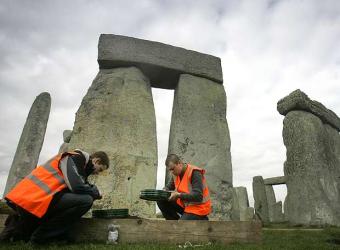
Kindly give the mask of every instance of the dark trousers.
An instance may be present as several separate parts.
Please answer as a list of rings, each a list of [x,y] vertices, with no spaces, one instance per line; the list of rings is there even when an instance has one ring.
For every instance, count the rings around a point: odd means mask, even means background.
[[[162,213],[163,217],[167,220],[208,220],[208,216],[201,216],[184,212],[184,209],[175,202],[169,201],[157,201],[157,204]]]
[[[46,243],[57,240],[69,240],[69,234],[72,227],[80,218],[83,215],[90,209],[93,203],[93,199],[90,195],[69,193],[64,193],[59,196],[57,201],[52,201],[45,215],[41,218],[36,217],[22,209],[18,208],[17,211],[20,219],[19,220],[12,239],[16,240],[18,239],[26,241],[31,241],[34,243]]]

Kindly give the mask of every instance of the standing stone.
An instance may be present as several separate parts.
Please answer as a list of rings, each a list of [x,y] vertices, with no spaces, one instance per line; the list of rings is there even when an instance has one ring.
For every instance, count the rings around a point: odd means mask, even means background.
[[[285,202],[285,209],[286,217],[292,224],[315,225],[333,225],[340,226],[340,139],[339,132],[329,124],[323,123],[321,119],[313,114],[303,111],[290,111],[284,119],[283,126],[283,135],[284,143],[287,149],[287,159],[284,165],[284,172],[287,177],[287,194]]]
[[[13,187],[17,183],[32,171],[37,165],[45,134],[50,111],[51,103],[51,98],[49,93],[44,92],[37,96],[30,110],[23,129],[16,152],[10,169],[4,193],[4,197]]]
[[[254,209],[250,207],[249,208],[249,203],[247,191],[246,187],[234,187],[233,190],[233,203],[232,216],[232,220],[237,221],[248,221],[253,220],[254,214]]]
[[[168,152],[178,154],[184,161],[205,169],[213,207],[213,212],[209,217],[224,220],[231,220],[232,196],[232,170],[230,148],[230,140],[228,126],[226,118],[226,95],[223,85],[207,79],[186,74],[182,74],[175,90],[169,142],[169,147]]]
[[[72,130],[64,130],[63,133],[63,140],[65,143],[69,143],[72,135]]]
[[[282,211],[282,201],[278,201],[280,202],[275,202],[274,204],[270,204],[269,207],[270,217],[270,221],[276,223],[283,222],[285,221],[285,217],[283,212]]]
[[[69,143],[64,142],[60,147],[58,153],[58,154],[66,152],[71,150],[69,147]]]
[[[155,215],[155,203],[139,199],[140,190],[148,188],[156,188],[157,156],[156,127],[154,108],[150,84],[148,79],[144,76],[140,70],[134,67],[102,70],[97,75],[83,100],[77,113],[69,148],[80,148],[90,153],[100,150],[107,152],[110,159],[110,169],[93,178],[93,180],[103,195],[103,199],[96,202],[93,208],[128,208],[131,215],[149,217]]]
[[[256,176],[254,177],[253,178],[253,194],[254,200],[255,214],[260,218],[263,223],[268,223],[269,221],[269,211],[267,197],[266,190],[262,176]]]
[[[274,190],[272,186],[270,185],[265,185],[265,188],[266,196],[268,204],[272,204],[276,203],[276,200]]]
[[[340,138],[339,134],[340,126],[340,119],[336,114],[317,101],[310,100],[308,96],[300,90],[296,90],[278,102],[277,108],[280,114],[286,115],[283,122],[283,137],[284,143],[287,149],[286,153],[287,157],[284,166],[284,171],[286,178],[287,190],[287,194],[285,202],[285,215],[291,224],[315,225],[340,225]]]
[[[272,185],[265,185],[266,196],[267,200],[268,208],[269,221],[275,223],[284,221],[284,216],[282,212],[282,202],[276,202],[276,200],[274,190]],[[264,182],[265,184],[265,179]]]
[[[60,146],[58,154],[66,152],[70,150],[69,145],[70,140],[72,135],[72,130],[64,130],[63,135],[63,141],[64,141],[62,145]]]

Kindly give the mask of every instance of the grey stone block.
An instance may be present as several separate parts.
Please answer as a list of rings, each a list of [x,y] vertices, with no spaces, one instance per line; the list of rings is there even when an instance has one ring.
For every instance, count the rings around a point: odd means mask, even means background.
[[[276,202],[276,201],[275,195],[273,187],[270,185],[265,185],[266,196],[267,200],[268,207],[269,221],[275,223],[284,221],[284,216],[282,210],[282,202]]]
[[[98,187],[104,198],[96,201],[93,208],[97,209],[116,208],[128,208],[130,214],[142,217],[155,217],[155,203],[139,199],[140,190],[148,188],[155,188],[157,175],[157,150],[155,113],[149,80],[144,76],[140,70],[134,67],[128,68],[119,68],[108,70],[100,70],[83,100],[77,113],[69,148],[80,148],[90,153],[100,150],[104,151],[108,154],[110,161],[110,168],[97,176],[90,178]]]
[[[232,170],[230,148],[230,140],[228,126],[226,118],[226,97],[223,85],[214,82],[203,78],[185,74],[181,76],[175,92],[170,131],[169,146],[168,152],[177,154],[183,157],[183,160],[205,169],[207,181],[210,191],[213,207],[213,212],[210,217],[223,220],[231,220],[232,196]]]
[[[72,149],[69,148],[69,143],[65,142],[60,146],[58,153],[60,153],[58,154],[66,152]]]
[[[233,201],[232,216],[232,220],[239,221],[246,221],[253,220],[254,213],[254,209],[249,207],[248,195],[247,192],[246,187],[234,187],[233,190]]]
[[[282,202],[280,201],[269,205],[269,211],[271,211],[270,217],[270,221],[276,223],[283,222],[285,221],[283,212],[282,211]]]
[[[280,176],[278,177],[273,177],[264,179],[264,184],[267,185],[277,185],[286,184],[286,177],[284,176]]]
[[[262,176],[256,176],[254,177],[253,178],[253,184],[252,182],[253,187],[254,205],[256,215],[260,218],[262,222],[267,223],[269,222],[269,210],[267,198],[266,190]]]
[[[268,204],[275,204],[276,202],[275,194],[272,186],[270,185],[265,185],[266,196]]]
[[[322,122],[318,116],[304,111],[291,111],[285,117],[283,123],[283,137],[287,152],[287,159],[284,165],[284,172],[287,179],[287,196],[285,202],[285,213],[289,222],[293,224],[314,225],[333,225],[340,226],[340,137],[338,131],[333,127]]]
[[[280,114],[285,115],[289,112],[295,110],[307,111],[313,114],[321,119],[323,123],[326,123],[332,126],[340,132],[340,120],[338,116],[332,111],[328,109],[322,104],[316,101],[310,100],[308,96],[304,93],[301,90],[297,89],[284,98],[280,100],[277,104],[277,109]]]
[[[245,209],[240,210],[240,221],[250,221],[254,220],[254,208],[252,207],[248,207]]]
[[[37,165],[40,153],[43,143],[50,111],[51,105],[51,98],[49,93],[44,92],[37,96],[31,107],[18,144],[17,148],[8,176],[4,193],[4,196],[21,180],[33,170]]]
[[[63,140],[65,143],[69,143],[72,135],[72,130],[64,130],[63,133]]]
[[[155,87],[169,89],[175,89],[179,78],[180,74],[186,73],[210,79],[218,83],[222,83],[223,79],[220,58],[190,50],[157,42],[117,35],[107,34],[102,34],[99,39],[98,52],[98,61],[100,69],[105,69],[121,67],[135,66],[142,70],[145,75],[149,78],[152,86]]]

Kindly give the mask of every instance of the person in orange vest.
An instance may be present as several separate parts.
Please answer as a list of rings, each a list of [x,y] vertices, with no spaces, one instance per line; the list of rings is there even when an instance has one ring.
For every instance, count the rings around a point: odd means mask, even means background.
[[[209,193],[209,191],[204,174],[205,174],[205,170],[190,164],[183,163],[176,154],[171,154],[166,157],[165,165],[172,175],[164,189],[167,190],[172,191],[168,201],[158,201],[157,204],[163,215],[166,220],[208,220],[208,216],[211,211],[211,203]]]
[[[56,155],[42,165],[37,166],[29,175],[24,178],[4,196],[8,205],[14,209],[16,214],[8,217],[5,223],[5,228],[0,235],[0,240],[5,241],[14,241],[18,240],[31,241],[32,243],[41,244],[59,240],[66,241],[70,240],[70,235],[72,227],[92,206],[94,200],[102,198],[98,189],[95,185],[88,183],[87,177],[92,174],[97,174],[109,168],[109,159],[106,153],[101,150],[90,155],[86,151],[76,150]]]

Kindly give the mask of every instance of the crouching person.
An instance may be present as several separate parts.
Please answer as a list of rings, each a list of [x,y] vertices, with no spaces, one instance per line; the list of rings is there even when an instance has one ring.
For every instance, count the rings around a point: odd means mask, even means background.
[[[91,207],[94,200],[102,198],[97,187],[88,183],[87,177],[92,174],[98,174],[109,167],[109,159],[106,153],[101,151],[96,152],[91,155],[81,150],[76,150],[71,152],[66,152],[55,156],[44,164],[38,166],[27,176],[16,185],[5,197],[8,205],[14,209],[16,213],[15,215],[10,215],[5,224],[5,230],[0,234],[0,239],[4,241],[13,241],[18,240],[31,241],[32,243],[41,244],[59,240],[64,241],[68,241],[71,228]]]
[[[162,213],[164,218],[168,220],[208,220],[208,216],[211,211],[211,204],[208,187],[204,176],[205,170],[189,164],[183,163],[176,154],[171,154],[167,156],[165,164],[172,176],[164,189],[172,191],[168,201],[158,201],[157,204]]]

